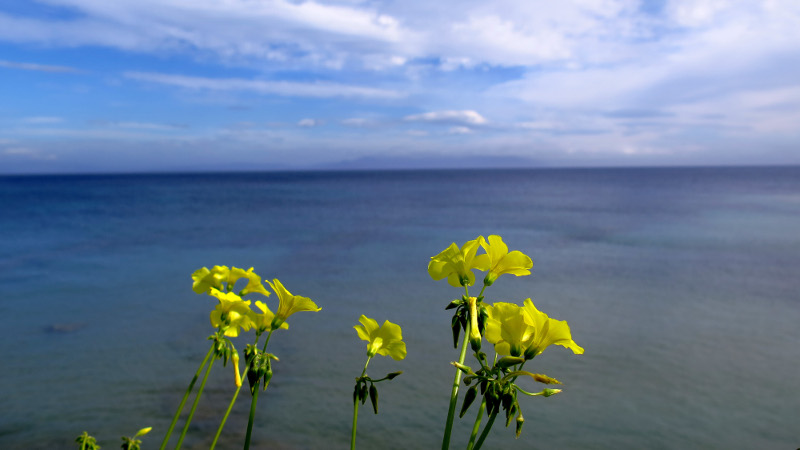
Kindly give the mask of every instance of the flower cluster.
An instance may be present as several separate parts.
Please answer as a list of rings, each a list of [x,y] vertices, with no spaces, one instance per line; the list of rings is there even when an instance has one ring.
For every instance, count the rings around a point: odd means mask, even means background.
[[[502,275],[526,276],[530,274],[533,263],[530,257],[519,251],[510,251],[500,236],[491,235],[487,238],[480,236],[459,246],[454,243],[437,255],[432,257],[427,271],[434,280],[446,279],[450,285],[464,288],[465,292],[461,299],[452,301],[446,309],[456,309],[452,322],[454,344],[458,348],[458,336],[462,330],[466,333],[463,347],[469,342],[480,368],[475,370],[464,364],[464,350],[459,361],[452,364],[458,369],[451,397],[451,405],[442,448],[448,447],[460,374],[466,374],[464,381],[467,385],[473,384],[465,395],[461,411],[462,417],[480,392],[486,413],[494,418],[501,409],[505,411],[507,427],[515,416],[518,437],[524,421],[516,394],[548,397],[562,391],[548,388],[536,393],[527,392],[517,384],[518,377],[527,377],[544,384],[562,384],[557,380],[546,375],[533,373],[523,370],[523,365],[553,344],[570,348],[576,355],[585,352],[573,339],[567,322],[553,319],[536,308],[529,297],[521,305],[499,301],[491,305],[484,303],[484,291]],[[474,270],[486,272],[480,294],[476,297],[469,295],[468,287],[476,283]],[[493,362],[480,350],[483,338],[493,345],[496,355]],[[479,448],[491,428],[492,418],[474,448]],[[482,406],[476,419],[475,432],[484,410]],[[476,434],[472,433],[469,449],[475,442]],[[485,253],[477,254],[481,248]]]
[[[482,236],[467,242],[460,247],[453,243],[446,249],[432,258],[428,266],[428,273],[435,280],[447,278],[449,284],[456,287],[473,285],[475,281],[474,269],[488,272],[484,280],[486,286],[491,286],[499,276],[505,274],[512,274],[518,276],[529,275],[533,264],[531,258],[519,251],[510,252],[500,236],[490,235],[487,240]],[[483,248],[484,254],[477,254],[479,248]]]
[[[550,345],[554,344],[563,346],[570,349],[576,354],[584,354],[584,349],[576,344],[572,337],[567,322],[549,318],[547,314],[540,312],[528,297],[522,307],[512,303],[498,302],[486,307],[488,315],[485,337],[490,343],[494,344],[495,352],[500,355],[508,355],[516,357],[523,356],[525,360],[529,360],[540,354]]]
[[[317,311],[321,309],[309,298],[291,294],[277,278],[266,282],[279,299],[277,312],[273,313],[263,301],[256,301],[255,305],[260,311],[260,314],[250,309],[251,301],[242,299],[248,294],[255,293],[265,296],[271,295],[262,283],[261,277],[253,272],[253,268],[246,270],[237,267],[215,266],[210,269],[203,267],[192,274],[194,292],[199,294],[206,293],[219,301],[210,316],[211,324],[223,332],[225,336],[236,337],[243,331],[255,330],[259,334],[281,328],[288,328],[286,321],[294,312],[305,311]],[[247,279],[246,285],[238,292],[233,288],[240,279]]]

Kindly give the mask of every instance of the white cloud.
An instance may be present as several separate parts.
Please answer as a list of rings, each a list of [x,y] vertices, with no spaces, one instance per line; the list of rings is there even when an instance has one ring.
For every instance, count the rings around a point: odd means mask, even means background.
[[[0,67],[15,69],[46,72],[57,73],[75,73],[80,72],[79,70],[68,66],[48,65],[22,62],[16,62],[4,60],[0,60]],[[0,13],[0,24],[3,17]]]
[[[472,130],[468,127],[462,126],[455,126],[457,127],[453,127],[449,128],[448,133],[451,134],[457,135],[466,134],[471,134]]]
[[[717,15],[726,10],[731,9],[732,5],[730,0],[694,0],[688,1],[684,0],[672,1],[667,2],[665,9],[670,17],[678,24],[682,26],[693,27],[704,25],[711,24]]]
[[[181,130],[187,128],[186,126],[170,124],[153,123],[143,122],[112,122],[107,125],[112,127],[141,130],[160,131],[170,131]]]
[[[309,118],[305,118],[300,120],[297,124],[298,126],[302,127],[306,127],[308,128],[313,127],[319,125],[319,123],[317,120]]]
[[[34,42],[57,46],[95,45],[147,52],[155,51],[182,52],[189,50],[214,53],[225,59],[242,57],[269,60],[305,60],[310,64],[326,66],[341,64],[342,54],[355,50],[359,55],[372,56],[396,47],[401,50],[416,33],[402,27],[396,18],[369,7],[332,5],[313,1],[264,0],[257,2],[246,0],[172,0],[117,0],[110,2],[91,0],[48,0],[51,4],[73,8],[82,14],[77,18],[54,20],[17,17],[0,12],[0,40],[16,42]],[[404,51],[400,51],[392,60],[404,59]]]
[[[27,117],[22,119],[22,123],[33,124],[49,124],[60,123],[64,121],[64,119],[60,117],[40,116],[34,117]]]
[[[357,127],[369,127],[378,125],[379,123],[376,119],[358,118],[348,118],[341,120],[341,124],[348,126]]]
[[[470,125],[483,125],[487,123],[487,120],[477,112],[472,110],[446,110],[444,111],[436,111],[413,115],[406,116],[403,120],[410,121],[433,122],[438,123],[454,123]]]
[[[347,85],[329,82],[316,82],[306,83],[287,81],[267,81],[236,78],[212,78],[145,72],[126,72],[124,77],[147,82],[176,86],[189,89],[199,89],[217,91],[248,91],[260,93],[287,96],[328,98],[335,97],[358,97],[382,99],[396,99],[405,96],[401,92],[390,90],[361,86]]]
[[[47,154],[35,149],[27,147],[11,147],[3,150],[3,155],[10,157],[22,157],[27,159],[40,160],[53,160],[57,159],[56,155],[47,153]]]

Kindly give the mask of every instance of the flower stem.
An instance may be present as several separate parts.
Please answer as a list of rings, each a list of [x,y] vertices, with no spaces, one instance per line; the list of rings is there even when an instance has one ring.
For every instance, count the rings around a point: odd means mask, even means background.
[[[259,386],[259,382],[256,382],[254,386],[255,391],[252,396],[249,416],[246,435],[244,446],[244,450],[248,450],[250,446],[252,430],[256,408],[258,397],[260,391]]]
[[[241,374],[240,381],[238,384],[231,401],[228,407],[212,442],[210,446],[210,450],[214,450],[229,415],[235,403],[239,393],[242,385],[246,379],[248,372],[249,368],[249,364],[246,364],[244,370]],[[254,344],[254,346],[257,346],[260,335],[257,334]]]
[[[190,383],[179,405],[161,445],[159,450],[164,450],[168,442],[172,432],[190,394],[202,370],[205,366],[214,349],[214,342],[211,347]]]
[[[191,409],[187,417],[186,422],[183,429],[178,442],[175,448],[176,450],[180,449],[181,446],[187,432],[192,419],[194,413],[198,404],[203,391],[211,369],[215,360],[216,360],[216,355],[213,355],[210,361],[207,366],[203,379],[197,393]]]
[[[482,418],[484,412],[486,407],[486,401],[484,397],[481,402],[471,434],[467,447],[467,450],[472,450],[474,446]]]
[[[447,419],[442,445],[442,450],[447,450],[449,447],[457,400],[459,387],[461,376],[461,370],[456,367],[454,380],[451,393],[450,402]],[[466,354],[469,338],[469,333],[465,331],[463,340],[461,344],[461,349],[458,363],[463,364]],[[469,329],[469,322],[467,329]]]
[[[353,421],[351,435],[351,450],[355,450],[355,445],[357,425],[357,421],[359,405],[359,400],[358,396],[354,395],[354,406]],[[359,379],[366,374],[367,367],[370,361],[372,356],[368,356],[368,357]],[[358,387],[358,382],[355,386]]]
[[[475,446],[472,450],[479,450],[484,442],[489,433],[498,413],[496,410],[495,412],[491,414],[488,421]]]
[[[252,430],[253,426],[256,409],[257,402],[260,390],[258,381],[256,382],[251,400],[251,403],[249,416],[244,446],[244,450],[248,450],[250,446]],[[271,328],[264,343],[262,352],[265,352],[268,344],[270,340],[272,334],[274,330]],[[264,388],[265,390],[269,384],[265,384]]]
[[[359,404],[359,400],[357,396],[354,399],[354,405],[353,418],[351,436],[351,442],[350,449],[355,450],[356,433],[357,427],[357,423]]]
[[[250,366],[245,366],[245,368],[241,375],[241,381],[237,387],[228,408],[227,409],[215,436],[210,447],[210,450],[214,449],[220,436],[229,415],[235,403],[239,393],[242,385],[246,379],[249,367]]]

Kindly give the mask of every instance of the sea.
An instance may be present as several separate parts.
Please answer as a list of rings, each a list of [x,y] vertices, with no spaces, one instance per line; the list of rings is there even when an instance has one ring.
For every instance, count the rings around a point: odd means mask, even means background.
[[[142,440],[144,450],[159,446],[182,395],[209,348],[210,314],[217,300],[193,293],[191,275],[197,268],[221,265],[252,268],[265,279],[279,279],[291,293],[312,298],[323,310],[291,315],[288,330],[275,331],[267,350],[277,356],[271,386],[259,398],[252,449],[347,449],[352,423],[352,388],[366,361],[366,346],[353,329],[361,315],[401,325],[409,356],[401,361],[376,355],[367,372],[374,378],[403,370],[393,381],[380,383],[379,415],[367,405],[359,410],[358,449],[439,449],[456,359],[446,305],[464,292],[428,276],[429,259],[450,245],[493,234],[502,236],[508,247],[533,257],[531,276],[502,275],[485,293],[485,302],[521,302],[529,297],[548,316],[569,322],[574,340],[586,350],[581,356],[554,345],[525,367],[564,382],[558,396],[519,398],[525,424],[520,439],[498,419],[483,448],[489,449],[796,449],[800,441],[800,167],[752,167],[360,171],[42,176],[0,176],[0,386],[0,449],[70,449],[84,430],[96,437],[103,448],[115,448],[141,428],[154,427]],[[215,363],[182,449],[207,449],[235,388],[233,367]],[[249,408],[248,394],[243,390],[216,448],[233,449],[242,447]],[[477,411],[475,406],[455,423],[451,448],[464,448]],[[240,353],[254,338],[250,332],[233,340]],[[531,392],[543,388],[532,380],[519,379],[520,386]],[[274,311],[278,297],[264,299]]]

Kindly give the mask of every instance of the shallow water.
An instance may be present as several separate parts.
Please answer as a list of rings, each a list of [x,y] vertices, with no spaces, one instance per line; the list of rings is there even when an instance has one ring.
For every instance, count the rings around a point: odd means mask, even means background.
[[[563,394],[520,401],[527,422],[520,440],[498,423],[487,448],[797,448],[800,444],[800,366],[800,280],[800,168],[748,168],[361,172],[37,177],[0,177],[0,283],[0,324],[9,335],[2,343],[4,370],[0,371],[0,448],[68,448],[83,430],[91,431],[107,449],[145,425],[155,428],[144,440],[145,449],[158,446],[182,394],[207,349],[213,298],[193,294],[189,275],[198,267],[222,264],[254,268],[267,278],[278,277],[293,293],[312,297],[324,310],[291,316],[291,329],[274,335],[269,348],[280,357],[270,389],[260,399],[253,447],[285,449],[347,448],[352,415],[351,385],[363,366],[365,348],[352,329],[360,314],[401,324],[408,347],[407,360],[374,359],[368,372],[375,376],[401,369],[405,374],[381,386],[381,412],[377,417],[364,407],[359,417],[359,448],[439,448],[452,375],[449,362],[456,359],[444,306],[462,292],[427,277],[426,262],[449,244],[499,233],[510,247],[531,255],[535,263],[532,277],[503,276],[487,293],[487,301],[521,301],[529,296],[548,315],[568,321],[585,354],[577,356],[560,347],[548,349],[531,368],[564,381]],[[232,370],[216,366],[184,448],[206,448],[232,392]],[[240,448],[249,404],[243,396],[226,428],[222,448]],[[474,416],[471,412],[455,426],[453,448],[462,447]],[[241,350],[253,337],[236,341]]]

